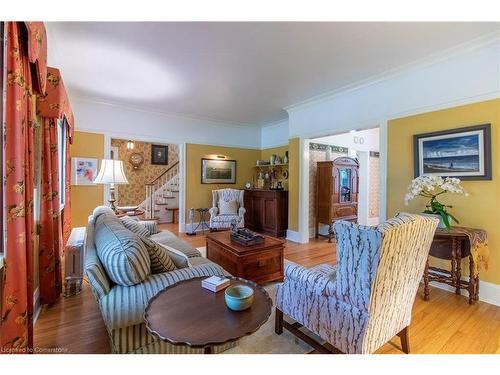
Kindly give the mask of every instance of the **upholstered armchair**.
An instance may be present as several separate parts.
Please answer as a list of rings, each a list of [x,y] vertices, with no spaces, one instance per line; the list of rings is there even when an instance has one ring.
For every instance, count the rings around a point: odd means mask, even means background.
[[[210,221],[209,225],[211,230],[224,229],[229,229],[233,220],[237,220],[237,227],[244,227],[244,216],[246,211],[244,207],[244,203],[243,198],[244,190],[229,189],[212,190],[212,207],[209,211],[210,217]]]
[[[322,264],[310,269],[291,263],[285,267],[284,283],[278,285],[276,293],[276,313],[275,330],[278,335],[285,328],[320,351],[330,351],[298,329],[304,326],[335,348],[334,352],[355,353],[373,353],[396,335],[400,337],[403,351],[409,353],[408,325],[410,325],[412,308],[419,284],[422,278],[430,247],[437,224],[437,219],[424,216],[402,213],[376,227],[366,227],[342,221],[334,223],[337,260],[336,266]],[[291,323],[283,319],[284,314],[296,322]]]

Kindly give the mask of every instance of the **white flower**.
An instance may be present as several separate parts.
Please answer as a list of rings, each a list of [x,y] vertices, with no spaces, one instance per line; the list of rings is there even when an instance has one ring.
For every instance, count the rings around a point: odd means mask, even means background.
[[[462,194],[468,196],[464,189],[460,184],[460,179],[453,177],[447,177],[443,179],[442,177],[434,175],[423,175],[412,180],[408,188],[404,198],[405,204],[407,205],[409,201],[418,196],[422,196],[430,198],[446,193]]]

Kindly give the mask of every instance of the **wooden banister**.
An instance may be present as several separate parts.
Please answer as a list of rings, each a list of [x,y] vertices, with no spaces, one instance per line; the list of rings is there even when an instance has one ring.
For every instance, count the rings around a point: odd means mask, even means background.
[[[179,161],[177,161],[169,167],[168,168],[168,169],[163,172],[153,180],[150,182],[145,184],[148,185],[153,185],[169,172],[175,167],[179,164]]]

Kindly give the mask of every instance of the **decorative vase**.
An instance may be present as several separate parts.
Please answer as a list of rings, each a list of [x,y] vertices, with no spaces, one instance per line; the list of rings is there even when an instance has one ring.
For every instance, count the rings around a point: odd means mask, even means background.
[[[283,164],[288,164],[288,153],[286,152],[283,158]]]
[[[270,157],[270,165],[274,165],[276,160],[276,155],[274,154],[273,153]]]
[[[436,218],[439,220],[438,227],[438,228],[442,229],[446,229],[446,226],[441,215],[435,214],[431,214],[423,213],[420,215],[427,216]],[[451,218],[448,214],[448,221],[450,224],[451,226]]]

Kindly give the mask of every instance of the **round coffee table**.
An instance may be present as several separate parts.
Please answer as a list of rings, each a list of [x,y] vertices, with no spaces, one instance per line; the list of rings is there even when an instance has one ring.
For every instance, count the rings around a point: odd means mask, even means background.
[[[208,277],[201,277],[180,282],[162,291],[151,299],[145,311],[145,323],[149,332],[162,340],[174,345],[185,345],[195,348],[203,348],[206,355],[212,353],[213,346],[235,341],[258,330],[268,319],[271,313],[272,301],[267,292],[260,286],[250,281],[244,279],[231,277],[231,285],[244,284],[252,287],[254,291],[254,300],[251,307],[243,311],[232,311],[225,305],[224,291],[212,292],[201,287],[201,280]]]

